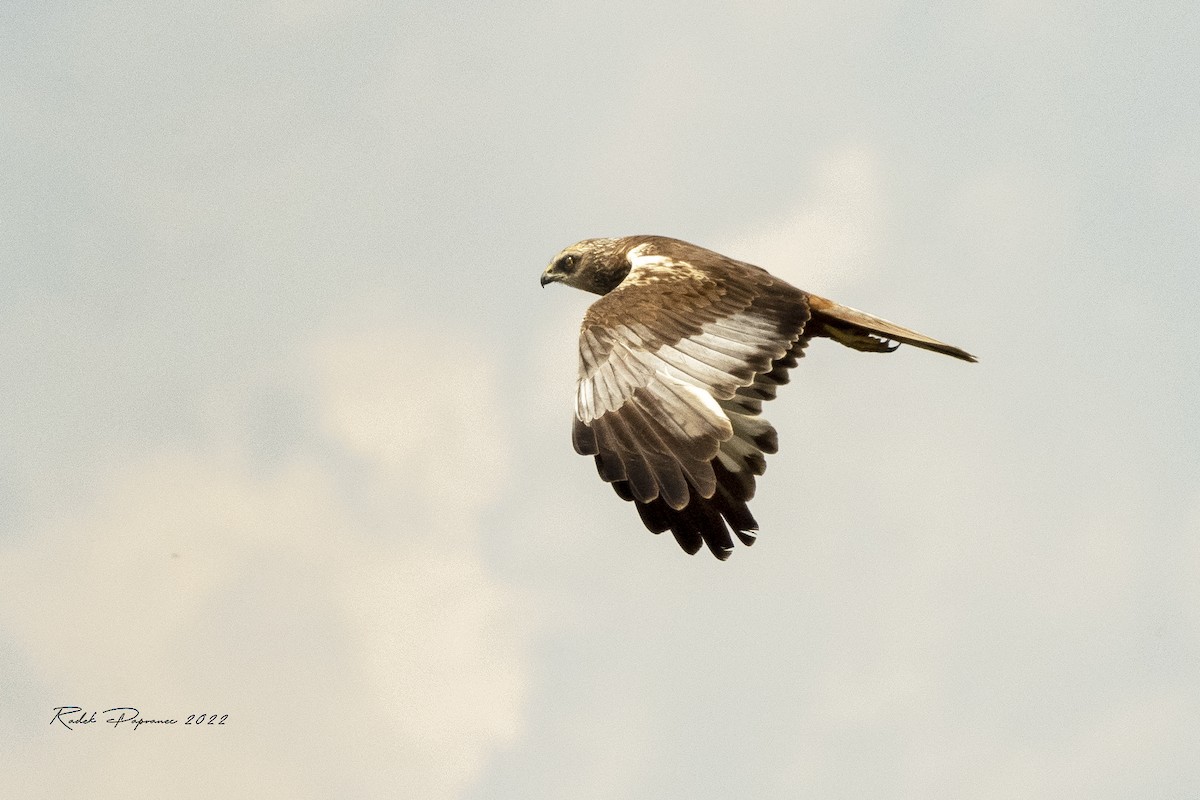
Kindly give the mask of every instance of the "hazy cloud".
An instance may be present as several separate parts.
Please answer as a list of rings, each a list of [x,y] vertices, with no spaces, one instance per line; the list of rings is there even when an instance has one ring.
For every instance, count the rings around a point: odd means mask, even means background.
[[[55,705],[138,705],[147,718],[215,711],[232,715],[226,730],[192,734],[202,742],[180,742],[181,732],[158,733],[152,746],[170,754],[173,768],[140,773],[139,785],[166,790],[182,776],[202,774],[213,758],[261,785],[262,796],[309,796],[305,785],[347,785],[372,794],[386,786],[408,796],[453,797],[476,777],[490,755],[520,732],[526,671],[523,652],[532,630],[520,596],[492,574],[478,552],[482,507],[500,486],[505,444],[494,417],[495,388],[486,368],[438,376],[447,403],[427,393],[431,375],[442,371],[438,352],[415,345],[429,334],[402,326],[330,337],[313,348],[311,383],[331,452],[303,451],[269,471],[252,466],[233,442],[214,452],[166,452],[119,468],[88,507],[67,510],[21,534],[17,545],[0,554],[9,601],[0,615],[43,687],[36,719],[40,731]],[[128,753],[111,731],[80,729],[49,741],[52,752],[67,753],[83,744],[97,752]],[[336,474],[330,461],[350,457],[362,460],[349,478]],[[49,764],[39,756],[25,768],[31,785]],[[214,784],[202,783],[174,796],[209,796]],[[147,755],[117,755],[132,767]],[[465,349],[465,340],[441,341],[443,347]],[[369,764],[371,769],[344,771],[342,764]],[[328,743],[318,750],[306,744],[313,736]],[[399,413],[410,425],[388,425]],[[295,780],[273,781],[282,770]]]
[[[876,156],[865,148],[845,147],[824,155],[810,169],[801,198],[775,218],[758,223],[750,229],[727,235],[712,246],[746,261],[761,265],[802,288],[809,288],[819,294],[865,276],[876,268],[886,227],[888,200],[885,196]]]

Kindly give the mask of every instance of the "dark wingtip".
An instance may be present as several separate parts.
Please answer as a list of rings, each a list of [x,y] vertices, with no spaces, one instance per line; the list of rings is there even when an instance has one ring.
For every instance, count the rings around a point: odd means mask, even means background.
[[[734,532],[742,543],[746,546],[752,546],[757,540],[757,530],[735,530]]]
[[[671,529],[674,537],[681,548],[689,555],[694,555],[700,550],[703,545],[703,541],[701,537],[698,533],[687,531],[680,529]]]

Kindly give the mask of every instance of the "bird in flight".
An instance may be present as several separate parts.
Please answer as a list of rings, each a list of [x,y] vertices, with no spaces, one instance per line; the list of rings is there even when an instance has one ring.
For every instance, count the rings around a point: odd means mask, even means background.
[[[693,555],[704,545],[720,560],[728,559],[733,549],[732,533],[746,545],[753,544],[759,527],[746,505],[755,492],[755,477],[765,473],[765,455],[778,451],[776,430],[761,416],[762,402],[773,399],[812,337],[827,337],[858,351],[890,353],[903,343],[974,363],[975,357],[961,349],[796,288],[760,268],[677,239],[644,235],[583,240],[561,251],[541,275],[541,286],[556,282],[602,296],[586,310],[580,333],[580,365],[572,439],[577,454],[594,456],[598,473],[623,499],[634,503],[644,525],[655,534],[670,530],[682,549]]]

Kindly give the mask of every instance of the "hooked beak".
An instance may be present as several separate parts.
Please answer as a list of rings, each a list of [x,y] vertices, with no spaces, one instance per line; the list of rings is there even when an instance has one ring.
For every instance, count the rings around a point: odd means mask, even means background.
[[[548,284],[561,280],[561,275],[552,272],[550,268],[549,268],[541,274],[540,285],[544,287]]]

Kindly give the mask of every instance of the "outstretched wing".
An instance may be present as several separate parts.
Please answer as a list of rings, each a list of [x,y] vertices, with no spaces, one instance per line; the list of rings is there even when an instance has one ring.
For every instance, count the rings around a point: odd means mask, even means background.
[[[668,248],[649,241],[629,251],[631,270],[621,285],[591,305],[582,324],[580,343],[581,362],[572,439],[577,453],[594,456],[599,474],[624,499],[634,502],[645,525],[656,534],[670,529],[686,552],[695,553],[703,542],[721,560],[732,552],[731,528],[746,545],[752,543],[758,526],[746,506],[755,489],[754,477],[765,470],[764,454],[776,452],[776,431],[760,414],[762,401],[772,399],[807,342],[803,332],[810,315],[805,294],[757,268],[672,239]]]

